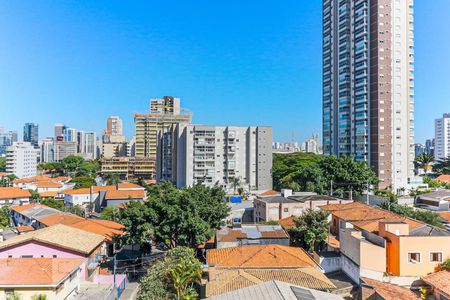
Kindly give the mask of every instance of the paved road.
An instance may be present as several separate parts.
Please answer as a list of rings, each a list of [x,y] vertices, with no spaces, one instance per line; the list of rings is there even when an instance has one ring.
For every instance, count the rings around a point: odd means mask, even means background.
[[[120,300],[135,300],[137,296],[139,284],[136,282],[128,282],[126,286],[126,288],[123,292],[120,298]]]

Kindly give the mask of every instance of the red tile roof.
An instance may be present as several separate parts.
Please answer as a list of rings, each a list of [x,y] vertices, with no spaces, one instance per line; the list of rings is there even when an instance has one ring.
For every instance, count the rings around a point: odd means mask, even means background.
[[[119,185],[119,189],[145,189],[145,188],[137,184],[132,183],[128,182],[123,182],[125,183],[120,183]]]
[[[36,181],[34,184],[39,188],[61,188],[62,186],[62,184],[58,182],[54,181]]]
[[[450,183],[450,175],[444,174],[439,176],[435,179],[437,180],[445,183]]]
[[[435,289],[439,290],[442,293],[446,294],[447,298],[448,297],[450,296],[450,271],[442,270],[444,271],[437,272],[429,275],[422,278],[423,281],[430,285]]]
[[[13,206],[9,209],[11,210],[20,213],[24,211],[37,206],[48,207],[48,206],[36,203],[30,203],[32,204],[28,204],[19,206]]]
[[[317,265],[311,257],[302,248],[286,246],[272,244],[270,245],[247,245],[221,249],[213,249],[208,251],[206,256],[208,265],[214,265],[220,268],[288,268],[311,267],[316,267]]]
[[[20,233],[31,231],[32,231],[36,230],[31,226],[27,225],[28,226],[20,226],[16,227],[16,230]]]
[[[421,299],[419,296],[410,290],[405,288],[382,282],[362,277],[361,276],[361,280],[372,287],[378,295],[382,297],[382,299],[387,300],[413,300],[417,299],[417,300]]]
[[[278,191],[272,190],[268,190],[260,194],[258,195],[260,196],[272,196],[280,194]]]
[[[17,187],[0,187],[0,199],[5,199],[24,198],[28,198],[32,196],[28,190],[23,190]]]
[[[8,258],[6,259],[0,259],[0,286],[19,285],[47,285],[56,286],[65,278],[78,268],[79,268],[84,259],[74,258]]]
[[[105,198],[107,200],[127,199],[129,198],[136,199],[143,199],[145,196],[145,191],[143,190],[113,190],[111,191],[107,191]]]

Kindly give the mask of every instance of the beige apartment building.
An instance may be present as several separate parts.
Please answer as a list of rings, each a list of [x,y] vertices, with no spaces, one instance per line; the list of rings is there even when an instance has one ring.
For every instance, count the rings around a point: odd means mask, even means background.
[[[101,158],[101,174],[116,174],[123,178],[129,179],[130,178],[134,178],[153,179],[155,175],[154,171],[156,168],[154,159],[143,157],[113,157],[109,158]]]
[[[169,96],[165,96],[160,99],[151,99],[150,104],[150,114],[134,114],[135,128],[135,156],[139,158],[147,158],[153,160],[155,166],[151,172],[153,178],[156,178],[156,166],[158,147],[162,146],[160,136],[165,133],[170,132],[170,128],[175,124],[190,124],[192,120],[192,114],[180,107],[180,99]]]
[[[450,256],[450,231],[434,227],[416,220],[400,216],[392,212],[356,202],[347,204],[327,205],[321,208],[331,213],[331,223],[330,232],[338,239],[340,244],[341,262],[342,270],[357,283],[363,277],[383,281],[402,286],[409,286],[428,274],[434,272],[436,266]]]

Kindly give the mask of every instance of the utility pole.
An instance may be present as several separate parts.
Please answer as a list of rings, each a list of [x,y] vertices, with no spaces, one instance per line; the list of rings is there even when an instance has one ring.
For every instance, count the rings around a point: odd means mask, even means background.
[[[333,196],[333,180],[330,180],[330,196]]]
[[[367,189],[366,190],[366,204],[369,205],[369,183],[367,180],[366,185]]]

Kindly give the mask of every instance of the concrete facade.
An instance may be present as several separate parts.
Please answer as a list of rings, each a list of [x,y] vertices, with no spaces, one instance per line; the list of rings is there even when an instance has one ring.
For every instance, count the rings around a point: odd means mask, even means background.
[[[27,142],[14,142],[13,145],[7,148],[6,163],[6,172],[10,174],[14,174],[20,178],[32,177],[37,175],[37,150],[33,147],[31,143]]]
[[[434,155],[436,161],[442,160],[450,156],[450,113],[445,113],[442,118],[435,119],[435,148]]]

